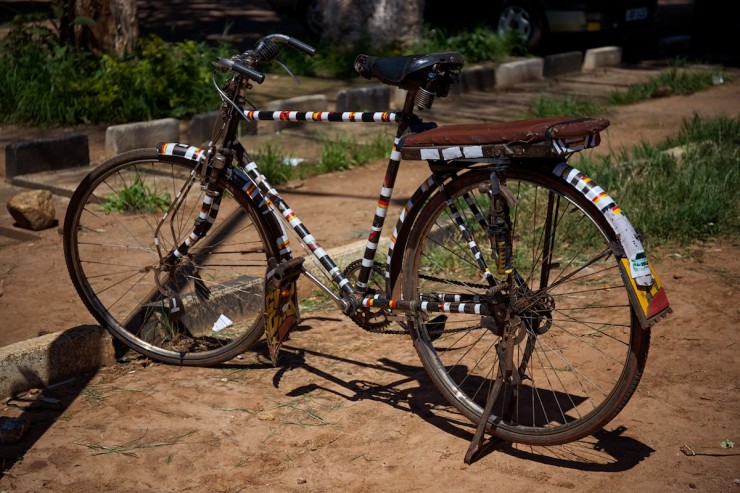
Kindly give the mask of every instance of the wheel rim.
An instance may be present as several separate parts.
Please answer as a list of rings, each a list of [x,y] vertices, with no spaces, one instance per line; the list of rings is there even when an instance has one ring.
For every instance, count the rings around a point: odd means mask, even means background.
[[[77,199],[68,234],[72,245],[68,261],[74,281],[85,302],[99,320],[125,342],[149,356],[167,362],[207,364],[231,358],[261,336],[264,286],[263,278],[267,263],[260,225],[241,209],[232,195],[226,194],[221,200],[218,218],[205,239],[195,244],[188,255],[180,259],[174,269],[161,270],[161,257],[169,253],[187,237],[201,211],[203,194],[197,181],[187,194],[181,194],[182,204],[177,211],[171,211],[161,228],[157,230],[164,213],[189,179],[191,170],[189,166],[152,160],[140,160],[125,163],[101,175],[88,189],[89,193]]]
[[[639,376],[635,369],[634,352],[641,351],[641,329],[636,325],[616,262],[611,254],[602,221],[597,216],[594,221],[585,216],[577,197],[571,202],[561,197],[553,204],[550,238],[552,252],[543,263],[542,246],[545,242],[545,219],[548,205],[551,189],[511,179],[508,186],[520,202],[513,212],[515,264],[522,276],[516,291],[518,301],[512,314],[509,353],[499,352],[505,347],[503,325],[491,317],[448,313],[443,332],[438,331],[443,326],[414,321],[420,334],[416,346],[431,377],[459,410],[477,422],[498,374],[504,371],[499,362],[510,353],[515,371],[506,375],[513,380],[496,399],[489,425],[498,434],[524,442],[542,440],[552,443],[571,440],[592,432],[611,418],[629,397]],[[439,218],[428,224],[418,245],[405,277],[404,296],[413,299],[441,292],[469,295],[486,295],[485,280],[479,273],[476,262],[450,215],[440,213]],[[465,188],[453,190],[458,207],[490,267],[494,269],[490,248],[461,192],[468,189],[480,211],[487,212],[487,203],[475,188],[485,174],[478,174],[477,178],[467,179]],[[537,217],[540,224],[534,229],[523,227]],[[428,222],[429,214],[421,213],[418,223]],[[495,301],[497,297],[489,289],[488,299]],[[532,178],[523,173],[520,178]],[[439,200],[433,206],[442,207]]]

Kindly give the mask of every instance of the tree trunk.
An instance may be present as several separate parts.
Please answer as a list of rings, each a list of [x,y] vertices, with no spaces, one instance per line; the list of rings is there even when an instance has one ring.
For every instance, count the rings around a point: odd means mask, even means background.
[[[134,50],[138,40],[139,32],[136,0],[75,0],[75,15],[91,18],[96,21],[94,25],[75,25],[75,37],[78,45],[87,48],[94,53],[116,55],[121,56]]]
[[[424,0],[321,0],[323,9],[323,29],[321,41],[338,46],[355,47],[361,39],[367,39],[373,48],[395,46],[402,50],[409,48],[420,37],[423,18]]]

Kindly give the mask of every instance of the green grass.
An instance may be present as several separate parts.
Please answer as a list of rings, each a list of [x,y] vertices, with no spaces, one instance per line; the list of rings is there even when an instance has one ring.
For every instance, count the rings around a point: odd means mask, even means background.
[[[155,36],[142,39],[134,53],[124,57],[98,56],[70,45],[60,43],[58,33],[48,25],[42,15],[17,16],[10,25],[7,36],[0,41],[0,96],[0,122],[39,126],[70,125],[85,123],[102,123],[113,124],[169,117],[184,119],[200,112],[213,110],[221,101],[210,83],[212,71],[211,61],[221,56],[230,56],[238,50],[227,43],[215,45],[187,40],[175,43],[167,43]],[[515,36],[501,38],[491,28],[478,27],[454,33],[427,28],[420,40],[408,53],[443,51],[460,51],[468,63],[490,60],[498,60],[521,50],[521,44]],[[280,60],[296,75],[305,76],[352,79],[357,77],[354,68],[354,59],[361,53],[383,56],[402,55],[396,46],[370,47],[366,41],[357,46],[349,48],[317,44],[317,53],[313,58],[290,48],[282,49]],[[275,64],[261,69],[282,72],[283,68]]]
[[[303,161],[296,166],[289,164],[292,157],[284,153],[280,146],[272,142],[268,142],[262,147],[257,150],[255,161],[261,171],[272,185],[279,185],[292,179],[309,177],[337,171],[352,169],[389,156],[393,138],[384,133],[378,133],[367,142],[357,142],[346,136],[325,137],[322,142],[322,150],[319,159]]]
[[[158,210],[166,210],[172,202],[169,193],[157,194],[145,185],[139,177],[132,184],[118,191],[114,194],[110,194],[106,196],[106,200],[102,205],[103,212],[107,215],[113,212],[128,213],[139,212],[154,212]]]
[[[662,71],[656,76],[643,83],[636,84],[625,90],[611,90],[603,100],[589,97],[568,96],[560,98],[544,95],[539,95],[530,106],[526,116],[533,117],[539,117],[597,115],[608,114],[610,106],[627,105],[658,97],[664,97],[672,95],[684,95],[707,89],[713,85],[713,77],[720,73],[722,69],[682,67],[679,62],[674,62],[673,66]]]
[[[210,83],[211,70],[210,61],[221,55],[231,54],[233,50],[225,45],[215,47],[192,41],[168,43],[154,36],[141,40],[137,50],[128,56],[119,58],[104,55],[99,57],[70,45],[60,44],[53,30],[44,27],[37,17],[16,17],[4,39],[0,40],[0,104],[3,110],[0,114],[0,121],[7,123],[45,126],[87,123],[121,123],[167,117],[183,118],[214,108],[220,100]]]
[[[634,85],[626,90],[609,92],[608,103],[614,105],[624,105],[631,104],[656,97],[663,97],[671,95],[685,95],[706,89],[713,85],[713,77],[717,71],[711,69],[685,68],[675,66],[660,72],[657,77],[651,79],[644,83]]]
[[[583,156],[574,166],[584,171],[613,196],[633,224],[641,227],[652,245],[685,245],[713,238],[738,238],[740,234],[740,200],[735,190],[740,174],[740,119],[725,117],[706,119],[695,114],[691,119],[685,120],[677,136],[656,146],[643,144],[627,152],[609,155],[595,161],[588,160]],[[680,152],[667,152],[670,148]]]
[[[529,109],[528,116],[537,117],[570,116],[593,115],[605,114],[606,109],[606,105],[589,98],[581,98],[573,96],[569,96],[562,98],[555,98],[545,95],[539,95],[534,101]]]

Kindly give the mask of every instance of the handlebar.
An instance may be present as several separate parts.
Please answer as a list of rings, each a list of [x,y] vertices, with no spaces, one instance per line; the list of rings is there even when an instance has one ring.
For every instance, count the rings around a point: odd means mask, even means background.
[[[265,74],[255,69],[258,64],[268,63],[275,59],[279,56],[280,50],[276,43],[282,43],[287,45],[310,56],[315,55],[316,49],[309,45],[295,38],[282,34],[271,34],[263,37],[258,40],[253,50],[249,50],[241,55],[237,55],[230,58],[219,58],[216,68],[226,71],[231,70],[245,76],[259,84],[263,82],[265,78]]]
[[[273,34],[262,37],[257,43],[257,47],[262,41],[271,41],[280,42],[284,43],[293,48],[303,52],[310,56],[314,56],[316,49],[305,43],[295,38],[286,35],[280,34]]]
[[[228,69],[232,70],[253,80],[259,84],[263,82],[265,78],[265,74],[241,64],[231,59],[221,57],[217,60]]]

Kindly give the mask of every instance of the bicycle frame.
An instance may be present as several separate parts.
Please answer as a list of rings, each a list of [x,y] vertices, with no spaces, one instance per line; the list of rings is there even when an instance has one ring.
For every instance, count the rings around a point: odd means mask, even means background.
[[[400,154],[396,148],[400,136],[407,127],[403,123],[409,119],[404,113],[384,112],[352,112],[242,111],[244,118],[250,121],[331,122],[352,123],[397,123],[399,128],[389,158],[362,260],[362,266],[355,286],[351,286],[331,257],[323,248],[294,211],[259,171],[257,163],[253,161],[246,164],[245,169],[249,178],[265,197],[270,207],[274,207],[289,224],[336,284],[345,298],[341,298],[329,287],[319,279],[307,272],[308,277],[337,301],[344,312],[350,311],[355,307],[349,306],[347,299],[355,295],[362,297],[359,301],[362,306],[387,309],[393,311],[406,312],[419,310],[430,313],[451,312],[490,315],[486,304],[444,301],[436,303],[411,300],[395,300],[390,297],[390,286],[386,282],[386,296],[375,295],[366,297],[368,282],[383,230],[387,211],[392,195],[401,159]]]
[[[427,125],[413,112],[416,93],[413,89],[407,92],[404,108],[401,112],[264,111],[246,110],[233,101],[213,81],[224,99],[223,108],[225,118],[221,131],[225,131],[224,144],[241,158],[247,154],[236,138],[236,127],[240,119],[251,121],[282,121],[312,123],[346,123],[397,124],[397,129],[387,165],[357,280],[354,287],[306,226],[260,171],[256,162],[246,159],[239,163],[244,171],[232,165],[226,169],[245,183],[243,190],[257,204],[274,214],[282,231],[278,245],[285,262],[293,257],[283,222],[287,222],[338,288],[338,292],[304,269],[302,273],[330,296],[344,313],[349,315],[358,307],[383,309],[393,312],[492,314],[491,305],[482,301],[480,296],[440,293],[434,297],[440,301],[400,300],[392,298],[391,266],[398,229],[393,233],[386,263],[384,295],[374,294],[368,297],[368,283],[383,230],[387,211],[402,158],[398,149],[399,139],[411,125]],[[629,287],[630,299],[644,328],[652,325],[667,308],[667,299],[645,256],[639,236],[619,208],[607,194],[587,177],[563,162],[552,171],[599,206],[610,225],[620,236],[619,254],[625,256],[620,263],[622,274]],[[502,282],[494,277],[462,220],[458,217],[455,224],[468,240],[468,244],[490,289],[496,291],[512,281],[509,277],[515,271],[510,264],[511,242],[502,236],[490,236],[497,254],[497,272],[508,279]],[[429,149],[426,153],[422,150],[419,157],[432,162],[442,159],[457,160],[463,164],[457,169],[464,169],[472,163],[483,163],[491,172],[491,197],[501,210],[496,171],[505,169],[509,161],[480,155],[457,155],[443,156],[438,149]],[[433,172],[405,206],[400,217],[401,223],[414,206],[435,190],[447,197],[444,186]],[[587,141],[574,144],[564,140],[552,143],[562,155],[567,155],[597,144]],[[199,158],[205,158],[204,151],[194,148],[182,153]],[[488,224],[480,212],[473,210],[481,227],[487,230]],[[213,140],[209,145],[211,163],[216,152]]]

